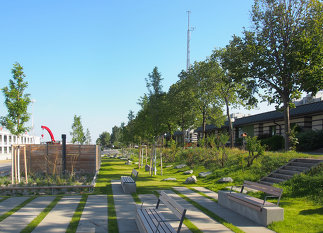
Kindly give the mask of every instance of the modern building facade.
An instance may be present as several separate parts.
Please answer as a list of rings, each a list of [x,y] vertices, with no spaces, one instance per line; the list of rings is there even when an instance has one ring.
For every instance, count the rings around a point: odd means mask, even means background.
[[[40,137],[28,135],[29,134],[24,134],[18,137],[14,135],[13,136],[10,132],[5,129],[0,128],[0,160],[4,160],[11,159],[11,155],[12,145],[23,144],[40,144]]]

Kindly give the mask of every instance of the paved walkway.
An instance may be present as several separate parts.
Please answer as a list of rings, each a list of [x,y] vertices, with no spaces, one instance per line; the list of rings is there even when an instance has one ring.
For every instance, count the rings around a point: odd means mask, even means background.
[[[79,233],[88,233],[92,232],[99,233],[107,232],[108,230],[108,219],[107,196],[105,195],[89,195],[85,206],[83,210],[81,218],[76,232]]]
[[[8,233],[10,232],[14,233],[19,232],[23,229],[36,217],[53,201],[55,197],[53,196],[46,196],[44,197],[38,197],[16,212],[1,222],[0,228],[0,232]]]
[[[135,220],[136,210],[137,206],[133,199],[131,194],[125,194],[122,189],[121,187],[120,180],[112,180],[112,188],[117,218],[118,223],[119,233],[139,233]]]
[[[174,187],[174,189],[183,194],[192,200],[196,202],[205,208],[206,208],[220,217],[238,227],[242,230],[247,233],[257,233],[262,232],[267,233],[271,233],[274,231],[269,230],[269,229],[258,224],[250,220],[245,217],[238,214],[228,209],[221,206],[215,202],[189,189],[185,187]],[[209,193],[207,190],[206,194]]]
[[[208,233],[212,233],[216,232],[221,233],[225,233],[232,232],[232,231],[223,225],[212,219],[188,202],[173,192],[168,190],[164,191],[170,196],[177,202],[185,208],[187,209],[186,217],[197,227],[203,232]],[[206,198],[202,196],[203,198],[208,199]]]
[[[40,233],[45,232],[65,232],[72,218],[81,198],[80,196],[64,196],[48,214],[38,226],[34,229],[33,233],[38,232]]]
[[[0,216],[1,216],[7,212],[20,204],[29,198],[30,197],[11,197],[13,198],[9,198],[1,202],[0,203]]]
[[[218,195],[217,193],[203,187],[193,187],[194,189],[205,194],[210,197],[215,199],[218,200]]]

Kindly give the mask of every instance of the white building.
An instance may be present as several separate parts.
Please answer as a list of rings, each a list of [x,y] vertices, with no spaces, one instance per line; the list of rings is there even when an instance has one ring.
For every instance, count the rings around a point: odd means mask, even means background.
[[[4,160],[11,159],[11,145],[14,144],[40,144],[40,137],[35,136],[31,136],[27,134],[24,134],[18,137],[14,135],[13,135],[8,131],[4,129],[0,128],[0,160]]]

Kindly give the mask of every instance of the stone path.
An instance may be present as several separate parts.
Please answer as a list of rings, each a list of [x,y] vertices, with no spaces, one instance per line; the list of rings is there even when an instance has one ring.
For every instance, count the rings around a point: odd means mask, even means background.
[[[80,196],[64,196],[48,214],[38,226],[34,229],[33,233],[38,232],[40,233],[45,232],[65,232],[72,218],[81,198]]]
[[[232,232],[232,231],[223,225],[212,219],[210,217],[203,213],[198,209],[188,202],[183,199],[172,191],[166,190],[165,192],[170,196],[177,202],[185,208],[187,209],[186,217],[197,227],[203,232],[208,233],[214,232],[223,233]],[[208,200],[210,200],[206,198],[200,195],[203,198]]]
[[[117,218],[118,223],[119,233],[139,233],[135,220],[136,210],[137,206],[132,197],[131,194],[125,194],[122,189],[121,187],[120,180],[112,180],[112,188]]]
[[[215,199],[218,200],[218,195],[217,193],[203,187],[193,187],[194,189],[205,194],[210,197]]]
[[[204,197],[197,193],[185,187],[174,187],[174,189],[183,194],[192,200],[196,202],[205,208],[206,208],[217,215],[218,216],[238,227],[242,230],[247,233],[257,233],[262,232],[267,233],[271,233],[274,231],[269,230],[269,229],[258,224],[250,220],[245,217],[238,214],[228,209],[221,206],[215,202],[209,199]],[[210,192],[205,192],[206,194]]]
[[[19,232],[23,229],[36,217],[53,201],[55,197],[53,196],[48,196],[44,197],[38,197],[16,212],[1,222],[0,228],[0,232],[4,232],[7,233],[11,232],[14,233]]]
[[[138,195],[142,202],[143,200],[144,202],[143,207],[146,208],[152,208],[156,207],[157,199],[157,198],[155,195],[151,194],[141,194],[143,195]],[[161,203],[158,208],[159,210],[167,220],[173,219],[177,219],[177,217],[173,214],[171,210],[169,210],[166,206]],[[179,221],[169,221],[170,225],[176,230],[177,230],[179,223]],[[180,232],[183,233],[191,233],[191,231],[183,224]]]
[[[30,197],[11,197],[13,198],[8,198],[8,199],[1,202],[0,203],[0,216],[1,216],[7,212],[20,204],[29,198]]]
[[[107,196],[105,195],[89,195],[85,206],[83,210],[81,218],[76,232],[79,233],[88,233],[92,232],[99,233],[107,232],[108,230],[108,216],[107,200]]]

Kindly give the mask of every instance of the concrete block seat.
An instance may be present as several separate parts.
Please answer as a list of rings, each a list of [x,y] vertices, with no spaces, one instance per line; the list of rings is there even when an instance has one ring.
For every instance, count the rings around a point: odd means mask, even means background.
[[[138,173],[134,168],[130,176],[121,176],[121,184],[122,188],[125,193],[132,193],[136,192],[136,179],[138,175]]]
[[[282,190],[274,187],[256,183],[255,182],[245,181],[244,185],[242,186],[241,193],[236,193],[229,191],[218,191],[218,203],[223,206],[230,209],[251,220],[264,226],[276,221],[280,221],[284,219],[284,209],[278,206]],[[266,196],[264,200],[259,199],[242,193],[244,187],[249,187],[256,190],[271,194],[273,196]],[[278,201],[277,204],[265,201],[267,197],[278,197]]]

